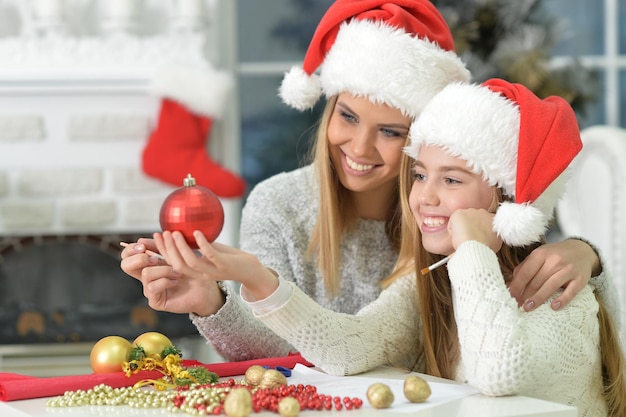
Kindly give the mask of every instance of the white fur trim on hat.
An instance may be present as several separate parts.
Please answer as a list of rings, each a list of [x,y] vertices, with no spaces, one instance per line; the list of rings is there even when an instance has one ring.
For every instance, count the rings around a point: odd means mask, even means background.
[[[227,72],[218,71],[211,67],[169,67],[160,71],[153,77],[150,89],[153,94],[173,100],[185,105],[191,111],[204,116],[219,119],[223,114],[225,107],[225,103],[232,89],[233,83],[232,77]]]
[[[407,115],[414,117],[419,115],[427,102],[446,85],[455,81],[469,82],[470,73],[455,52],[442,49],[437,44],[411,35],[402,30],[380,21],[354,19],[341,25],[336,38],[320,67],[319,81],[322,93],[329,97],[345,92],[358,96],[367,97],[374,103],[384,103],[400,109]],[[310,77],[301,69],[292,69],[281,86],[280,95],[286,103],[297,109],[310,108],[321,95],[316,77]]]
[[[400,109],[406,114],[416,118],[422,111],[427,102],[446,85],[455,81],[469,81],[470,73],[455,52],[442,49],[437,44],[417,37],[382,21],[360,20],[355,19],[341,25],[336,40],[326,56],[321,68],[320,79],[323,91],[328,97],[345,92],[368,98],[374,103],[384,103]]]
[[[312,108],[321,96],[322,92],[319,77],[315,74],[308,75],[301,67],[295,66],[287,73],[286,73],[279,90],[279,94],[284,103],[301,111]]]
[[[411,144],[405,148],[405,152],[414,159],[418,158],[420,145],[435,145],[444,147],[453,155],[466,160],[474,173],[479,174],[491,185],[501,186],[507,196],[514,196],[516,183],[517,153],[520,115],[518,107],[508,99],[480,85],[455,83],[447,86],[429,102],[421,115],[412,125],[410,131]]]
[[[411,144],[405,148],[405,152],[414,159],[418,159],[421,146],[425,145],[442,146],[452,155],[467,161],[468,167],[475,173],[482,176],[488,183],[502,188],[505,195],[515,199],[520,118],[519,107],[509,99],[483,86],[472,84],[460,84],[456,83],[446,87],[430,101],[420,116],[412,125],[410,131]],[[535,201],[517,202],[504,201],[497,210],[493,222],[493,229],[506,244],[513,246],[525,246],[539,241],[546,231],[552,218],[557,201],[562,196],[568,176],[567,169],[551,183]]]

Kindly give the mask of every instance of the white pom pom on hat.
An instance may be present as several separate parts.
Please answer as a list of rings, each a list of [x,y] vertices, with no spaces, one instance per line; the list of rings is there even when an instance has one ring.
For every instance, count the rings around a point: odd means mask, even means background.
[[[286,75],[279,89],[279,95],[285,103],[299,110],[312,108],[323,94],[328,97],[344,92],[368,98],[373,102],[387,104],[401,109],[405,114],[416,117],[433,95],[450,82],[457,81],[469,81],[471,75],[454,51],[454,42],[448,26],[438,10],[427,0],[396,0],[392,2],[381,0],[337,0],[329,8],[318,25],[305,56],[302,67],[293,67]]]
[[[481,85],[455,83],[444,88],[426,107],[421,115],[413,124],[410,131],[411,143],[404,151],[411,157],[418,158],[421,145],[433,145],[445,147],[451,154],[467,161],[469,167],[491,184],[501,187],[505,195],[512,197],[515,201],[502,203],[495,214],[493,227],[506,244],[513,246],[523,246],[539,241],[546,231],[558,200],[562,196],[567,178],[567,169],[574,158],[583,147],[575,114],[570,105],[560,97],[552,96],[542,100],[524,86],[497,79],[491,79]]]
[[[313,107],[318,100],[322,93],[319,77],[314,74],[310,75],[305,73],[301,67],[294,66],[288,73],[286,73],[281,85],[281,96],[284,102],[291,104],[295,108],[302,111]]]

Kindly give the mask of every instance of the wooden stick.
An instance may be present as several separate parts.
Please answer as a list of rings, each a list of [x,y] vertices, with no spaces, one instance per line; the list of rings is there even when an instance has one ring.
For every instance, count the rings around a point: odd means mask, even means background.
[[[147,255],[156,257],[159,259],[163,260],[165,259],[161,254],[154,252],[150,250],[146,250],[145,252]],[[120,242],[120,244],[122,247],[126,247],[130,246],[130,244],[125,242]]]

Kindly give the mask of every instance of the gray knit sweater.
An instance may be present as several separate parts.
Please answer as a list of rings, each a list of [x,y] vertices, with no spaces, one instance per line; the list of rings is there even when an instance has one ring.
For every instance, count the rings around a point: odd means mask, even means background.
[[[381,291],[380,281],[393,269],[397,256],[386,235],[383,221],[360,220],[353,231],[342,241],[341,292],[335,299],[327,296],[315,260],[307,259],[306,253],[316,219],[318,207],[318,189],[312,165],[286,173],[281,173],[258,184],[251,192],[242,213],[240,244],[241,249],[258,256],[262,263],[278,272],[280,277],[293,282],[310,297],[322,306],[333,311],[354,314],[377,298]],[[294,350],[292,346],[271,331],[252,315],[248,306],[242,302],[235,288],[222,284],[227,295],[225,305],[214,315],[205,318],[191,314],[192,321],[201,333],[222,357],[228,360],[244,360],[262,357],[282,356]]]

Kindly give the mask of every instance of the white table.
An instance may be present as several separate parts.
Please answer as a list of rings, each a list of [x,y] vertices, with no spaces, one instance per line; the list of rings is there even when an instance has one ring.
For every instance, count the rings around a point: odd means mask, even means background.
[[[303,411],[298,415],[305,417],[339,415],[350,417],[375,416],[455,417],[574,417],[578,416],[576,408],[522,396],[498,397],[487,397],[479,394],[475,394],[452,400],[424,409],[417,405],[411,405],[397,395],[393,406],[385,410],[377,410],[370,407],[363,392],[364,405],[360,410],[328,411]],[[0,416],[5,417],[105,417],[140,416],[151,417],[182,417],[190,415],[181,413],[171,414],[162,409],[136,409],[126,406],[90,406],[70,408],[46,408],[47,397],[38,399],[0,403]],[[354,384],[363,377],[370,379],[372,383],[384,380],[397,380],[399,386],[408,373],[388,368],[379,368],[352,379]],[[424,379],[432,382],[449,384],[449,381],[420,374]],[[350,385],[351,377],[335,378],[337,384]],[[278,414],[265,412],[251,414],[252,417],[278,416]],[[328,391],[320,391],[325,394],[335,394]]]

